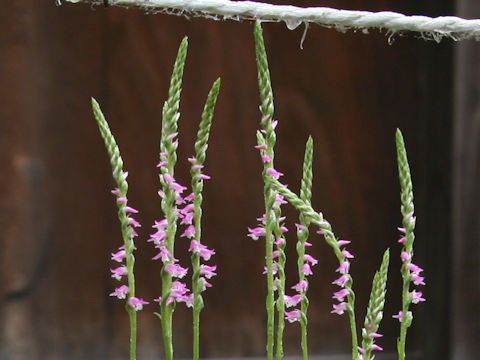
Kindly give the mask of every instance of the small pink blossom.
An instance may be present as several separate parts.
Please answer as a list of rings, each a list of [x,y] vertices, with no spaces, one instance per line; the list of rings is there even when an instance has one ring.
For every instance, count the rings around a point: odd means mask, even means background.
[[[411,277],[412,282],[416,285],[425,285],[424,278],[425,277],[420,276],[417,274],[413,273],[412,278]]]
[[[111,193],[114,195],[119,196],[120,194],[120,190],[118,188],[114,188],[116,189],[111,190]]]
[[[336,299],[341,302],[343,302],[344,298],[349,295],[349,290],[347,289],[342,289],[334,293],[332,298]]]
[[[185,206],[186,207],[180,208],[178,210],[179,212],[186,215],[187,214],[193,212],[195,207],[194,208],[194,204],[191,204],[191,203]]]
[[[204,168],[204,165],[200,164],[194,164],[192,167],[193,170],[200,170]]]
[[[194,213],[187,213],[184,217],[181,222],[182,225],[191,225],[193,221],[194,217]]]
[[[302,301],[303,297],[302,295],[298,294],[292,296],[284,295],[284,301],[285,305],[287,308],[296,306],[296,305]]]
[[[122,276],[127,275],[128,271],[126,266],[122,266],[112,269],[111,270],[112,275],[110,276],[118,280],[121,280]]]
[[[403,311],[399,311],[398,314],[392,316],[392,318],[395,318],[399,320],[399,322],[402,322],[403,318]]]
[[[303,232],[307,229],[306,228],[304,225],[296,223],[295,225],[296,227],[298,232]]]
[[[383,348],[376,344],[372,344],[372,350],[377,351],[383,351]]]
[[[405,244],[406,242],[406,237],[401,237],[396,241],[401,244]]]
[[[262,158],[262,160],[264,163],[269,162],[271,161],[271,157],[268,155],[263,155]]]
[[[281,226],[280,229],[281,232],[284,233],[288,232],[289,231],[287,227],[285,226]]]
[[[332,282],[332,284],[339,285],[337,286],[345,287],[345,286],[349,279],[349,276],[345,275],[343,275],[339,277],[339,278]]]
[[[126,204],[128,201],[126,197],[118,197],[117,199],[117,203],[122,204]]]
[[[302,273],[307,276],[309,275],[313,275],[313,273],[309,264],[307,263],[305,263],[302,268]]]
[[[186,268],[184,268],[177,264],[170,263],[170,264],[165,265],[165,271],[169,273],[171,276],[179,278],[183,278],[187,273],[188,269]]]
[[[189,225],[181,235],[181,237],[185,237],[190,238],[190,239],[194,237],[196,232],[195,229],[196,228],[192,225]]]
[[[196,240],[192,240],[190,244],[189,251],[200,256],[201,257],[206,261],[208,261],[209,260],[211,256],[215,254],[215,250],[209,249],[204,245],[200,243]]]
[[[336,272],[338,272],[342,274],[345,274],[349,272],[350,267],[350,263],[347,261],[345,261],[340,264],[340,265],[336,270]]]
[[[118,262],[122,262],[126,257],[126,251],[124,250],[119,250],[118,252],[114,253],[111,254],[111,259]]]
[[[167,164],[167,161],[161,161],[155,166],[158,167],[163,167],[167,166],[168,162]]]
[[[293,289],[297,291],[298,292],[303,292],[307,291],[308,287],[308,282],[306,280],[302,280],[295,285],[291,287]]]
[[[424,270],[420,267],[412,263],[409,263],[407,266],[407,268],[415,274],[418,274]]]
[[[264,227],[256,227],[254,228],[248,228],[249,233],[248,236],[250,237],[254,240],[258,240],[259,237],[264,236],[266,232]]]
[[[333,304],[333,311],[332,309],[331,313],[335,313],[339,315],[341,315],[346,311],[347,307],[346,303],[344,302],[342,302],[338,304]]]
[[[284,245],[286,242],[287,241],[283,238],[279,238],[275,240],[274,243],[274,244],[278,246],[279,245]]]
[[[205,291],[207,287],[208,288],[212,287],[212,284],[208,282],[205,278],[201,277],[200,276],[199,281],[201,285],[201,291]]]
[[[305,241],[304,246],[306,247],[310,247],[313,245],[309,242]]]
[[[208,180],[211,179],[211,176],[202,173],[201,175],[200,173],[200,178],[204,180]]]
[[[160,259],[164,262],[166,262],[172,260],[176,260],[171,253],[167,248],[163,247],[160,251],[156,256],[152,258],[152,260],[156,260]]]
[[[267,174],[271,176],[275,179],[277,179],[284,174],[280,172],[273,168],[268,168],[266,172]]]
[[[133,226],[134,227],[141,227],[141,224],[135,219],[131,217],[128,217],[127,221],[129,225]]]
[[[183,186],[176,182],[171,182],[170,185],[171,190],[172,190],[177,193],[181,193],[187,189],[187,187]]]
[[[134,208],[129,206],[126,206],[122,209],[126,212],[124,213],[138,213],[138,210]]]
[[[200,264],[200,275],[202,275],[206,278],[209,279],[213,276],[215,276],[217,275],[215,271],[216,271],[216,265],[212,266],[210,266],[202,264],[201,266]]]
[[[110,296],[114,296],[118,298],[119,299],[125,299],[129,291],[128,287],[125,285],[123,285],[119,287],[115,289],[116,290],[108,295]]]
[[[312,265],[316,265],[318,262],[318,260],[311,256],[312,255],[306,254],[304,256],[304,260],[312,264]]]
[[[337,243],[339,246],[343,246],[347,245],[351,243],[351,241],[342,239],[339,239],[337,242]]]
[[[379,338],[383,337],[383,334],[378,333],[374,332],[372,333],[370,333],[369,336],[371,338]]]
[[[264,144],[259,144],[255,146],[255,149],[263,150],[267,149],[267,146]]]
[[[291,310],[293,311],[285,312],[285,319],[291,323],[302,320],[301,319],[301,312],[298,310]]]
[[[347,250],[343,250],[342,253],[343,256],[347,258],[354,258],[354,255],[352,254]]]
[[[175,181],[174,177],[168,173],[164,173],[163,176],[164,181],[167,183],[171,183]]]
[[[128,304],[137,311],[141,310],[143,309],[143,305],[149,304],[149,302],[147,302],[140,298],[135,297],[131,297],[128,301]]]
[[[398,230],[399,231],[404,234],[406,234],[406,229],[403,227],[399,227],[397,228]]]
[[[172,284],[171,292],[171,296],[175,298],[176,298],[180,297],[184,295],[188,292],[188,288],[187,288],[185,283],[178,281],[174,281]]]
[[[401,259],[402,261],[406,261],[411,260],[411,256],[408,252],[404,251],[401,254]]]
[[[426,301],[427,300],[422,297],[422,292],[418,291],[412,291],[411,296],[412,294],[412,303],[417,304],[420,302]]]

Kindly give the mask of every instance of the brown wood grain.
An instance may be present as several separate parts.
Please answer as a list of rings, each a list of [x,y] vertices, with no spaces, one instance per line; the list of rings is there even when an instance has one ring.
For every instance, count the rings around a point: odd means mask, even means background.
[[[201,352],[203,357],[265,356],[265,281],[263,276],[264,250],[262,241],[254,242],[246,237],[248,226],[254,226],[263,209],[261,165],[255,146],[255,130],[259,127],[258,97],[252,24],[143,14],[140,10],[72,5],[60,6],[32,0],[3,6],[0,16],[0,154],[2,160],[0,218],[3,228],[0,277],[1,359],[121,359],[128,354],[128,321],[122,303],[107,296],[118,283],[109,277],[109,254],[122,244],[114,202],[108,190],[113,186],[108,160],[90,108],[90,96],[94,96],[100,103],[119,144],[129,176],[131,204],[141,210],[136,269],[138,294],[148,300],[160,295],[159,263],[150,260],[156,253],[146,240],[154,220],[162,216],[156,192],[159,186],[156,171],[161,115],[176,50],[184,35],[190,40],[181,104],[179,163],[175,174],[182,183],[188,182],[187,157],[193,155],[193,144],[206,95],[213,81],[221,75],[222,85],[212,130],[205,171],[213,178],[204,188],[204,241],[215,249],[219,276],[204,297],[206,306],[202,314]],[[337,235],[352,240],[351,250],[357,257],[352,267],[359,309],[357,323],[362,324],[372,278],[386,246],[392,249],[392,263],[382,345],[393,352],[399,324],[391,316],[400,307],[400,277],[396,229],[400,221],[394,142],[395,127],[404,129],[412,168],[419,221],[416,257],[428,270],[427,302],[414,309],[419,318],[410,332],[409,349],[422,354],[424,359],[444,359],[449,346],[442,333],[450,324],[438,316],[448,307],[448,285],[435,275],[448,272],[448,256],[432,249],[432,245],[449,243],[449,158],[451,92],[443,90],[451,84],[451,41],[440,45],[425,42],[410,35],[395,37],[391,46],[384,34],[342,33],[316,26],[309,27],[303,51],[299,49],[303,28],[290,31],[282,24],[266,23],[264,30],[279,123],[275,162],[292,188],[298,190],[305,141],[310,133],[315,138],[315,175],[313,203],[331,222]],[[311,282],[309,330],[311,354],[349,353],[347,318],[330,315],[336,260],[328,247],[316,236],[311,254],[320,259]],[[139,360],[162,357],[160,325],[152,304],[139,314]],[[422,12],[431,16],[448,8],[448,2],[419,1],[416,8],[407,9],[402,1],[330,1],[321,5],[349,8]],[[179,306],[175,312],[174,349],[177,357],[191,357],[191,312]],[[286,327],[285,354],[300,354],[298,325]],[[188,263],[187,243],[181,238],[175,247],[182,264]],[[287,285],[295,284],[295,263],[289,261]],[[293,230],[297,214],[287,208],[288,224]],[[294,243],[287,245],[290,259],[295,258]],[[290,1],[294,4],[319,5],[316,1]]]

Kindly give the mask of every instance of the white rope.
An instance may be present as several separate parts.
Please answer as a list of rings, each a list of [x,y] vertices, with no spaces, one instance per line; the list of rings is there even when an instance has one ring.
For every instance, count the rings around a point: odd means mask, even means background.
[[[382,11],[376,12],[341,10],[323,7],[312,7],[304,8],[286,5],[278,5],[249,1],[207,0],[108,0],[109,5],[128,7],[139,7],[150,12],[164,12],[186,16],[190,15],[211,18],[218,20],[223,19],[241,20],[250,19],[257,19],[265,21],[284,21],[289,29],[293,29],[303,23],[314,23],[329,27],[334,27],[342,31],[350,29],[361,29],[367,32],[369,28],[386,29],[390,33],[409,31],[421,33],[423,37],[431,38],[439,42],[443,36],[458,40],[471,38],[480,41],[480,19],[469,20],[451,16],[433,18],[425,16],[407,16],[399,13]],[[63,0],[72,3],[83,2],[93,4],[104,4],[104,0]]]

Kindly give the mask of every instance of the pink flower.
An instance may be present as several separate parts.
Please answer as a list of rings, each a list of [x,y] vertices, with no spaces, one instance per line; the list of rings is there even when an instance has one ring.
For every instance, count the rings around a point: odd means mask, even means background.
[[[420,276],[417,274],[413,273],[412,278],[411,277],[412,282],[416,285],[425,285],[424,278],[425,277]]]
[[[372,344],[372,350],[377,351],[383,351],[383,348],[376,344]]]
[[[175,298],[178,298],[184,295],[188,292],[188,288],[187,288],[185,283],[178,281],[174,281],[172,284],[171,292],[171,296]]]
[[[202,275],[206,278],[209,279],[213,276],[214,276],[218,275],[215,273],[216,269],[216,265],[212,266],[210,266],[202,264],[201,266],[200,264],[200,275]]]
[[[426,301],[427,300],[422,297],[422,292],[412,291],[411,296],[412,294],[412,303],[417,304],[420,302]]]
[[[412,263],[409,263],[407,266],[407,268],[415,274],[418,274],[424,270],[420,267]]]
[[[342,253],[343,256],[347,258],[354,258],[354,256],[347,250],[343,250]]]
[[[411,260],[411,255],[407,252],[403,251],[401,254],[401,259],[402,261],[406,261]]]
[[[177,264],[170,263],[170,264],[165,265],[165,270],[173,277],[182,278],[187,274],[188,268],[184,268]]]
[[[307,291],[308,287],[308,282],[306,280],[302,280],[295,285],[291,287],[293,289],[297,291],[298,292],[303,292]]]
[[[194,213],[187,213],[184,217],[181,222],[182,225],[191,225],[193,221],[194,217]]]
[[[340,265],[336,270],[336,272],[338,272],[342,274],[345,274],[349,272],[350,264],[348,261],[345,261],[340,264]]]
[[[141,225],[137,220],[131,217],[127,217],[129,218],[127,220],[129,225],[136,227],[140,227]]]
[[[347,289],[342,289],[336,292],[335,292],[332,298],[336,299],[341,302],[343,302],[344,298],[349,295],[349,290]]]
[[[269,162],[271,161],[271,157],[268,155],[263,155],[262,158],[262,160],[264,163]]]
[[[126,251],[124,250],[119,250],[118,252],[114,253],[111,254],[111,259],[118,262],[122,262],[126,257]]]
[[[129,291],[128,287],[125,285],[123,285],[119,287],[115,289],[116,290],[108,295],[110,296],[114,296],[118,298],[119,299],[125,299]]]
[[[383,334],[378,333],[374,332],[375,333],[370,333],[369,336],[371,338],[375,338],[373,339],[383,337]]]
[[[185,237],[190,238],[190,239],[194,237],[196,232],[195,229],[196,228],[192,225],[189,225],[181,235],[181,237]]]
[[[190,244],[189,251],[200,256],[201,257],[206,261],[208,261],[213,254],[215,254],[214,250],[209,249],[204,245],[195,240],[192,240]]]
[[[184,197],[184,200],[188,202],[189,202],[193,201],[194,197],[194,193],[193,192],[188,195]]]
[[[181,193],[188,188],[184,186],[183,186],[176,182],[171,182],[170,185],[170,189],[177,193]]]
[[[306,254],[304,256],[304,260],[311,263],[312,265],[316,265],[318,262],[318,260],[311,256],[312,255]]]
[[[313,273],[309,264],[305,263],[302,268],[302,273],[307,276],[309,275],[313,275]]]
[[[406,238],[404,237],[402,237],[398,239],[397,242],[401,244],[405,244],[406,242]]]
[[[186,214],[190,213],[194,211],[194,204],[190,204],[192,203],[189,204],[184,207],[180,209],[178,209],[179,212],[185,214]]]
[[[159,221],[155,221],[155,223],[152,227],[157,229],[158,230],[166,230],[166,229],[168,226],[168,221],[166,218]]]
[[[337,243],[339,246],[343,246],[347,245],[351,243],[351,241],[342,239],[339,239],[337,242]]]
[[[284,174],[280,172],[273,168],[268,168],[266,172],[267,174],[271,176],[275,179],[277,179]]]
[[[302,232],[306,230],[306,227],[305,226],[301,224],[295,223],[296,229],[297,227],[297,232]]]
[[[296,306],[296,305],[302,301],[303,297],[302,295],[298,294],[292,296],[284,295],[284,299],[285,305],[287,308]]]
[[[266,232],[264,227],[256,227],[254,228],[248,228],[249,233],[248,236],[250,237],[254,240],[258,240],[259,237],[264,236]]]
[[[295,322],[296,321],[300,321],[301,319],[301,312],[298,310],[293,310],[289,312],[285,312],[285,319],[291,323]]]
[[[122,204],[126,204],[127,202],[128,201],[126,197],[118,197],[117,199],[117,203]]]
[[[258,145],[257,146],[256,144],[255,149],[263,150],[267,149],[267,146],[264,144],[260,144]]]
[[[164,247],[162,247],[160,251],[156,256],[152,258],[152,260],[156,260],[161,259],[163,263],[171,260],[175,261],[176,260],[168,249]]]
[[[399,322],[402,322],[403,318],[403,311],[399,311],[398,314],[392,316],[392,318],[395,318],[399,320]]]
[[[208,282],[205,278],[201,277],[200,276],[199,281],[201,285],[201,291],[205,291],[207,287],[208,288],[212,287],[212,284]]]
[[[121,280],[122,276],[127,275],[128,271],[126,266],[121,266],[114,269],[111,269],[111,273],[113,274],[110,276],[118,280]]]
[[[343,287],[345,287],[346,283],[348,282],[349,278],[347,275],[343,275],[341,276],[333,282],[331,283]]]
[[[279,245],[284,245],[286,242],[287,241],[283,238],[279,238],[275,240],[274,243],[274,244],[278,246]]]
[[[126,206],[122,209],[126,212],[124,213],[138,213],[138,210],[134,208],[129,206]]]
[[[161,161],[155,166],[158,167],[164,167],[168,165],[169,164],[165,161]]]
[[[143,309],[143,305],[149,304],[149,302],[147,302],[140,298],[135,297],[131,297],[128,301],[128,304],[137,311],[141,310]]]
[[[339,315],[342,315],[347,308],[347,306],[345,302],[342,302],[338,304],[333,304],[333,311],[332,309],[331,313],[335,313]]]
[[[163,174],[163,179],[164,179],[166,183],[171,183],[175,181],[174,177],[168,173],[164,173],[166,174]]]
[[[120,190],[117,188],[116,188],[112,190],[111,191],[112,194],[117,196],[120,195]]]
[[[406,229],[403,227],[399,227],[397,228],[398,230],[399,231],[404,234],[406,234]]]
[[[357,346],[357,349],[359,352],[360,353],[363,355],[365,354],[365,349],[359,346]]]

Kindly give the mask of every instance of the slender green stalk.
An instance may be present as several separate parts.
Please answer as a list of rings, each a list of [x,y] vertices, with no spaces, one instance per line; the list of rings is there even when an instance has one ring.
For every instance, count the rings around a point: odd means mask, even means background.
[[[413,189],[407,155],[403,138],[401,131],[397,128],[396,135],[396,142],[398,167],[401,190],[401,207],[402,221],[404,232],[404,239],[402,253],[402,263],[401,272],[403,281],[402,300],[402,315],[400,318],[400,336],[397,342],[397,348],[399,359],[405,360],[405,347],[407,331],[411,324],[413,319],[412,313],[409,311],[409,307],[412,302],[412,296],[410,292],[410,284],[412,277],[409,267],[413,253],[413,245],[415,237],[414,233],[415,225],[413,194]]]
[[[312,224],[319,227],[322,232],[326,242],[333,249],[334,253],[338,260],[340,265],[346,262],[346,258],[337,242],[337,240],[328,221],[324,219],[322,213],[317,212],[312,208],[310,204],[303,200],[273,177],[269,177],[267,181],[271,184],[272,188],[282,194],[287,200],[291,204],[306,217],[310,219]],[[359,360],[358,348],[358,343],[356,327],[356,323],[354,307],[355,295],[352,287],[353,281],[349,274],[349,279],[346,283],[344,288],[348,290],[347,303],[347,307],[346,309],[349,315],[352,343],[352,356],[354,360]]]
[[[263,175],[264,181],[264,189],[266,224],[265,228],[266,246],[267,289],[266,303],[267,317],[267,360],[273,360],[274,332],[274,323],[275,319],[274,308],[273,264],[273,254],[274,232],[276,226],[278,226],[278,219],[272,208],[276,198],[276,192],[272,189],[270,184],[267,180],[268,175],[267,170],[274,167],[274,147],[276,139],[273,123],[274,103],[267,57],[260,22],[256,21],[254,29],[254,34],[257,66],[262,118],[261,125],[265,134],[265,146],[264,155],[268,156],[268,161],[264,161]],[[283,314],[278,321],[284,321]]]
[[[120,221],[123,240],[125,248],[128,286],[128,294],[125,306],[127,312],[129,316],[130,326],[130,360],[136,360],[137,318],[136,310],[128,304],[128,300],[135,296],[135,286],[134,265],[135,259],[133,254],[134,244],[130,226],[129,226],[127,213],[125,212],[126,203],[117,201],[118,211],[118,217]],[[94,115],[96,119],[100,132],[105,144],[110,160],[113,171],[113,177],[117,185],[118,191],[117,197],[127,199],[128,184],[126,180],[127,175],[123,170],[123,163],[118,146],[97,101],[92,98],[91,100]]]
[[[380,269],[376,272],[373,280],[371,292],[363,329],[362,330],[362,346],[364,353],[363,360],[369,360],[375,358],[372,355],[372,350],[375,350],[374,343],[375,338],[381,336],[381,335],[377,333],[379,325],[383,317],[383,311],[385,300],[386,288],[388,272],[389,258],[389,248],[384,253],[382,263]],[[379,351],[381,348],[377,348]]]
[[[201,244],[201,230],[202,204],[203,198],[202,194],[203,186],[203,182],[201,169],[205,161],[211,124],[220,87],[220,79],[216,79],[209,93],[202,115],[202,119],[200,123],[195,146],[196,153],[195,157],[192,161],[191,173],[192,179],[192,188],[194,196],[194,211],[195,239]],[[193,252],[191,256],[193,272],[192,281],[192,287],[194,296],[193,311],[193,360],[199,360],[199,341],[200,313],[204,306],[203,300],[201,294],[203,285],[200,280],[200,257],[197,253]]]
[[[168,100],[164,103],[162,115],[162,131],[160,145],[160,161],[166,162],[167,166],[161,167],[160,181],[164,195],[161,202],[161,206],[167,220],[167,226],[165,244],[169,252],[174,256],[174,245],[177,228],[177,208],[175,202],[175,191],[169,186],[169,182],[165,180],[164,174],[168,174],[174,177],[174,169],[177,159],[176,151],[178,144],[175,138],[178,127],[180,96],[184,66],[186,58],[188,43],[186,36],[182,41],[179,48],[172,75],[170,84]],[[167,360],[173,360],[172,321],[173,313],[175,305],[174,301],[167,305],[172,286],[172,277],[166,270],[166,266],[174,261],[172,260],[164,262],[161,270],[162,286],[162,299],[160,304],[161,310],[160,316],[162,325],[165,356]]]
[[[307,141],[305,151],[303,167],[303,173],[300,192],[300,199],[310,205],[312,193],[313,164],[313,138],[310,136]],[[309,227],[311,220],[301,212],[299,218],[301,228],[297,230],[297,235],[298,241],[296,246],[298,257],[297,261],[299,281],[306,281],[306,277],[303,271],[305,263],[304,257],[305,255],[305,243],[307,242],[309,235]],[[303,295],[300,308],[302,316],[300,321],[301,327],[301,343],[303,358],[303,360],[308,360],[307,331],[307,311],[309,303],[306,292],[306,290]]]

